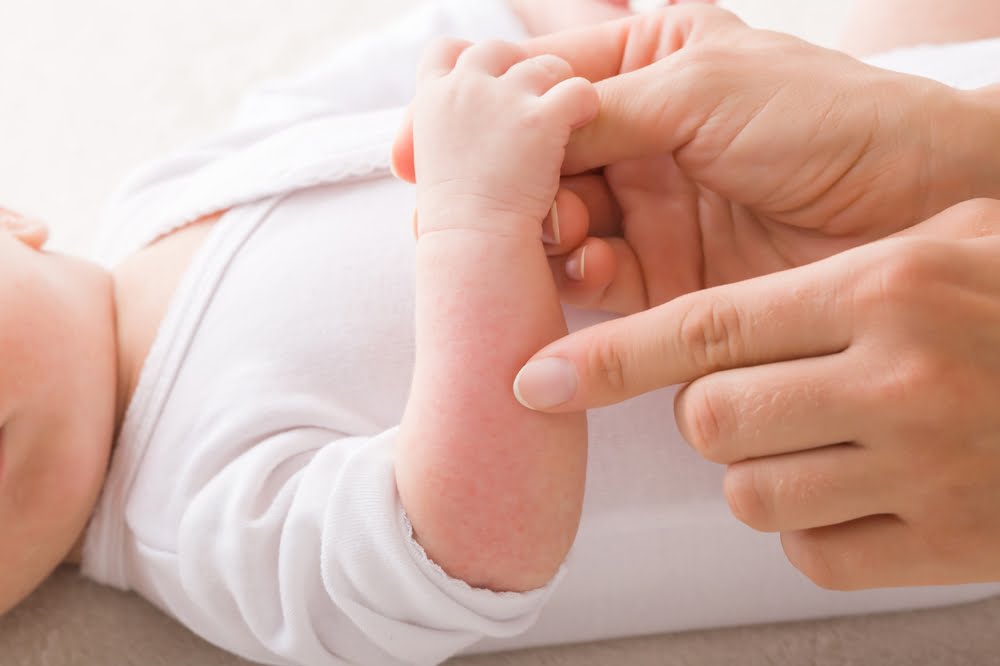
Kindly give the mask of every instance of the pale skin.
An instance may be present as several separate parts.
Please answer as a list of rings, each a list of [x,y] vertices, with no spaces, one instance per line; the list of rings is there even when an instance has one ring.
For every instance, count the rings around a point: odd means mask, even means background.
[[[587,437],[585,416],[579,412],[557,415],[532,414],[515,400],[508,390],[521,364],[540,344],[544,345],[567,334],[565,320],[547,255],[574,247],[568,243],[579,241],[581,216],[572,213],[578,202],[570,195],[557,199],[565,148],[573,131],[592,121],[598,112],[597,90],[585,79],[575,77],[571,66],[556,55],[529,56],[521,47],[496,42],[471,47],[467,42],[445,41],[432,47],[418,71],[418,96],[412,105],[417,212],[417,360],[396,458],[397,486],[418,540],[432,559],[453,576],[473,585],[496,590],[527,591],[545,585],[556,574],[576,536],[585,485]],[[566,20],[590,22],[629,13],[618,3],[566,1],[515,5],[532,29],[544,31],[566,26]],[[559,202],[564,224],[557,234],[551,233],[553,200]],[[542,243],[548,221],[549,234],[562,241],[546,249]]]
[[[198,221],[141,251],[110,273],[89,262],[43,251],[47,230],[41,222],[7,211],[0,213],[0,263],[5,269],[0,295],[5,362],[0,375],[0,392],[4,397],[0,421],[0,523],[5,529],[0,545],[0,614],[11,608],[42,582],[60,562],[79,562],[82,535],[103,485],[115,434],[160,320],[179,276],[217,215]]]
[[[636,315],[576,334],[544,348],[519,378],[519,396],[528,405],[556,413],[609,404],[659,387],[687,383],[674,404],[680,430],[704,457],[729,466],[725,490],[735,515],[756,529],[781,533],[787,558],[820,586],[836,589],[1000,581],[1000,427],[999,288],[995,268],[1000,257],[1000,92],[988,89],[964,94],[920,79],[879,72],[847,58],[773,33],[754,31],[719,9],[687,8],[536,41],[528,48],[559,53],[594,80],[635,72],[600,83],[603,110],[597,121],[576,134],[567,151],[567,172],[610,164],[589,197],[615,200],[592,208],[592,227],[606,236],[585,242],[586,276],[562,283],[564,297],[577,303]],[[943,26],[949,38],[985,36],[983,22],[996,15],[973,2],[948,4],[949,11],[965,6],[967,32],[953,22]],[[902,37],[890,30],[885,42],[871,39],[858,50],[901,44]],[[404,133],[396,157],[407,153]]]
[[[80,538],[102,485],[115,429],[175,282],[212,223],[213,217],[161,240],[109,275],[86,263],[42,253],[45,231],[38,223],[15,216],[0,216],[0,248],[6,288],[0,288],[5,351],[10,344],[11,358],[32,359],[32,367],[8,362],[0,372],[2,441],[0,445],[0,525],[5,525],[0,544],[0,612],[14,605],[65,558],[77,559]],[[528,587],[548,576],[576,521],[576,509],[572,502],[558,517],[562,526],[529,573],[514,571],[509,586],[498,580],[497,587]],[[589,299],[600,290],[593,288],[619,278],[613,265],[603,273],[595,254],[576,298]],[[613,73],[594,58],[562,53],[572,40],[551,47],[575,63],[577,71],[601,79]],[[616,225],[612,209],[603,198],[590,196],[586,185],[576,185],[591,208],[594,224]],[[954,229],[985,228],[986,203],[978,209],[957,211],[962,220]],[[567,27],[560,15],[538,17],[539,32]],[[576,247],[581,236],[577,224],[576,241],[565,240],[574,216],[565,214],[563,251]],[[562,192],[564,213],[580,203],[579,199]],[[457,553],[464,546],[445,533],[443,552],[454,545]],[[563,280],[565,259],[555,259],[557,280]],[[18,356],[17,350],[30,348],[31,354]],[[527,55],[539,52],[537,47],[527,46]],[[580,0],[581,6],[605,4]],[[849,582],[832,580],[830,584],[846,586]],[[59,432],[40,432],[42,428],[58,428]],[[584,52],[592,53],[592,43],[585,44]],[[597,140],[591,150],[604,150]],[[157,268],[146,272],[146,261]],[[419,525],[420,533],[435,532]],[[72,328],[73,336],[59,334]],[[164,275],[151,284],[151,276]],[[602,204],[609,215],[600,215]],[[58,375],[58,386],[50,379]]]
[[[566,324],[541,238],[543,222],[557,193],[565,147],[572,130],[590,121],[597,113],[598,96],[591,83],[573,77],[571,67],[554,55],[528,59],[520,48],[503,42],[475,46],[447,40],[432,48],[421,66],[414,112],[419,223],[417,251],[417,362],[396,458],[397,485],[416,535],[430,557],[451,574],[479,587],[521,591],[540,587],[555,574],[573,542],[582,506],[586,461],[586,423],[583,414],[543,415],[525,410],[508,391],[518,368],[537,346],[566,335]]]
[[[549,146],[552,154],[503,153],[505,159],[549,160],[550,182],[534,195],[549,201],[543,208],[498,215],[516,229],[506,246],[484,254],[482,243],[460,240],[461,233],[435,233],[420,243],[421,262],[439,260],[463,279],[466,287],[483,295],[478,308],[450,322],[438,309],[451,295],[423,268],[420,276],[422,348],[416,382],[419,396],[408,409],[403,437],[414,443],[401,448],[400,477],[417,535],[446,568],[473,583],[505,590],[526,589],[544,584],[558,567],[575,533],[582,491],[586,434],[580,416],[544,416],[522,409],[505,388],[533,350],[565,333],[554,285],[539,237],[555,192],[562,149],[574,123],[582,123],[596,111],[596,94],[582,80],[550,97],[528,91],[542,83],[555,87],[571,70],[557,59],[545,59],[536,72],[533,63],[521,68],[529,75],[485,80],[502,103],[539,120],[563,140]],[[155,242],[109,272],[88,262],[43,251],[47,230],[40,221],[0,209],[0,320],[0,340],[6,359],[0,370],[0,615],[35,589],[62,562],[79,563],[84,530],[103,486],[114,439],[147,354],[180,276],[222,212],[207,216]],[[475,356],[485,339],[468,339],[469,349],[455,357],[425,334],[431,321],[443,327],[456,350],[470,327],[500,326],[519,335],[490,342],[499,355],[481,370],[497,384],[464,414],[423,413],[452,381],[436,372],[455,372],[460,360]],[[490,494],[471,502],[468,465],[489,465],[476,455],[517,455],[518,442],[561,441],[548,456],[532,448],[507,470],[509,479],[499,474],[483,481]],[[524,266],[524,280],[544,286],[517,311],[505,310],[514,288],[497,277],[500,260]],[[585,213],[579,200],[568,196],[563,207],[568,221],[562,242],[548,245],[549,254],[569,251],[585,236]],[[440,521],[454,519],[428,489],[468,501],[463,534]],[[596,0],[566,0],[589,12],[588,21],[607,17],[602,10],[628,11]],[[428,225],[445,218],[448,202],[429,200],[421,185]],[[495,451],[462,451],[461,442],[482,441],[484,422]],[[524,16],[536,30],[564,27],[550,16],[536,19],[528,7]],[[526,57],[509,46],[495,57],[508,66]],[[432,138],[428,140],[470,141],[483,134]],[[467,209],[473,220],[486,218],[478,208]],[[498,65],[488,57],[478,59],[482,67]],[[408,466],[435,472],[422,477]],[[563,476],[543,473],[550,467],[560,469]],[[478,251],[483,262],[469,263]]]

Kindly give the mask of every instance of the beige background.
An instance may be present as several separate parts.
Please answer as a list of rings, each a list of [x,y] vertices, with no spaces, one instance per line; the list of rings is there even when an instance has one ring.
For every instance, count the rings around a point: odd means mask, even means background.
[[[55,245],[60,248],[84,249],[101,205],[116,182],[138,165],[224,125],[242,90],[263,79],[296,71],[336,49],[345,39],[416,4],[417,0],[159,0],[0,0],[0,204],[42,216],[55,227]],[[732,0],[727,4],[755,24],[794,31],[822,43],[833,43],[847,3],[830,0]]]

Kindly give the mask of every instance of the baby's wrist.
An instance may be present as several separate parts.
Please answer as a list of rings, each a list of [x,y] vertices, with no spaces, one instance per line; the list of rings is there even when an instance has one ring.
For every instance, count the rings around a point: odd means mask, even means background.
[[[464,204],[423,206],[419,209],[414,231],[418,240],[447,233],[450,238],[461,239],[465,242],[490,242],[502,239],[540,243],[542,235],[542,220],[534,216],[500,208],[484,202],[481,206]]]

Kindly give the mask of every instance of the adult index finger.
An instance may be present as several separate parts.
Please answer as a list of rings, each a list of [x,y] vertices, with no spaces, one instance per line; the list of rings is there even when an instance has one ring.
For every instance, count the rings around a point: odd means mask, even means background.
[[[514,391],[521,404],[540,411],[569,412],[615,404],[653,390],[690,381],[723,370],[833,354],[845,350],[852,340],[851,293],[847,271],[852,270],[850,262],[832,260],[683,296],[654,309],[579,331],[546,347],[528,362],[515,380]]]

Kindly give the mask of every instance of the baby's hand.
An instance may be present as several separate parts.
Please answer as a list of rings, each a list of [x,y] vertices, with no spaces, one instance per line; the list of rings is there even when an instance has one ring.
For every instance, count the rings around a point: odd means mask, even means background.
[[[498,41],[470,47],[469,43],[449,40],[432,47],[420,68],[418,93],[413,109],[420,234],[447,229],[475,230],[504,235],[527,234],[540,239],[542,221],[549,212],[558,189],[565,148],[573,130],[590,122],[598,114],[599,100],[594,86],[583,78],[574,78],[570,65],[556,56],[541,56],[528,59],[519,47]]]

